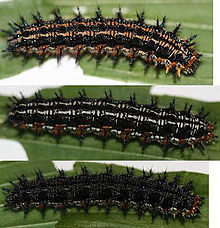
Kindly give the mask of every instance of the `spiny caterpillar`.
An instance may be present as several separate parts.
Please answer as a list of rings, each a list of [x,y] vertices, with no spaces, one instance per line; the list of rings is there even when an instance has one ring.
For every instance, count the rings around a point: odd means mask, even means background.
[[[38,208],[43,215],[46,209],[51,208],[55,210],[60,210],[64,212],[69,208],[73,208],[84,209],[87,213],[91,206],[96,206],[105,208],[108,213],[111,208],[115,206],[126,213],[129,209],[134,208],[139,216],[145,215],[146,210],[150,212],[153,218],[158,214],[167,219],[170,217],[190,218],[194,218],[200,213],[199,206],[204,198],[194,193],[192,181],[184,185],[179,185],[179,176],[176,175],[172,181],[167,180],[167,173],[154,177],[152,171],[147,173],[143,169],[143,174],[139,176],[134,175],[134,169],[127,168],[127,173],[123,174],[115,174],[110,167],[106,167],[106,172],[95,173],[95,174],[89,172],[86,167],[82,167],[82,173],[68,177],[62,170],[59,170],[59,176],[49,178],[45,178],[40,171],[36,173],[36,178],[33,180],[29,180],[23,175],[18,178],[18,183],[11,182],[12,188],[2,188],[7,193],[5,207],[9,208],[15,211],[23,210],[26,215],[32,208]]]
[[[156,142],[163,145],[165,151],[169,145],[177,146],[183,149],[187,146],[193,147],[200,147],[204,148],[206,144],[211,142],[215,139],[214,132],[214,127],[212,123],[204,120],[209,113],[203,114],[204,108],[202,108],[198,114],[191,114],[192,105],[188,108],[186,103],[184,110],[179,111],[175,109],[175,100],[171,102],[169,107],[165,108],[159,108],[157,104],[157,99],[151,100],[151,104],[136,104],[135,95],[131,96],[129,101],[119,100],[114,100],[110,91],[110,94],[105,93],[105,98],[88,98],[84,90],[78,98],[64,98],[62,92],[59,94],[55,93],[56,97],[48,99],[44,98],[40,93],[36,93],[34,99],[27,99],[23,97],[20,100],[15,97],[11,100],[13,103],[8,114],[8,123],[20,129],[29,129],[38,133],[48,132],[55,135],[59,138],[63,134],[75,134],[82,139],[86,134],[99,135],[105,140],[111,136],[115,136],[121,140],[124,146],[131,139],[139,138],[143,149],[149,142]]]
[[[33,15],[35,22],[29,25],[22,16],[21,19],[22,23],[21,25],[14,22],[9,24],[14,32],[2,30],[9,34],[8,42],[8,46],[5,51],[15,55],[34,56],[39,58],[41,62],[46,58],[53,56],[57,56],[58,62],[63,55],[75,56],[76,60],[86,51],[96,56],[98,61],[104,55],[112,57],[116,63],[119,55],[125,56],[130,59],[131,66],[137,58],[141,58],[148,68],[148,64],[152,64],[158,67],[164,67],[167,73],[171,70],[175,76],[180,77],[181,72],[186,75],[192,75],[195,71],[202,55],[195,51],[195,42],[190,42],[198,35],[194,35],[187,39],[181,39],[177,37],[177,33],[180,28],[181,24],[177,25],[173,31],[166,31],[164,28],[166,21],[166,17],[164,17],[161,24],[157,18],[156,25],[145,24],[144,20],[144,12],[140,14],[137,13],[137,20],[127,20],[123,18],[120,7],[116,18],[107,18],[103,17],[99,6],[96,12],[96,17],[86,19],[82,17],[80,10],[74,19],[64,20],[60,14],[59,10],[54,10],[55,19],[50,21],[44,21],[38,11],[38,15]]]

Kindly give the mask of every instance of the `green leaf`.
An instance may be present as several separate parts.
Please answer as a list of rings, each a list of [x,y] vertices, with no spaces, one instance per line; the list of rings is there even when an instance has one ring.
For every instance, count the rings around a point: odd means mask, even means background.
[[[37,227],[54,227],[56,221],[60,220],[60,214],[54,214],[53,211],[48,211],[47,216],[43,219],[39,211],[33,210],[25,219],[23,212],[16,213],[10,210],[6,210],[3,206],[5,202],[5,196],[2,190],[0,192],[0,219],[1,217],[0,227],[5,227],[23,225],[33,225],[33,224]],[[10,187],[9,181],[11,180],[15,181],[17,176],[24,174],[29,178],[34,178],[35,174],[34,170],[40,169],[44,172],[46,176],[53,176],[57,174],[57,173],[52,163],[48,161],[46,162],[43,161],[39,162],[0,162],[0,188],[5,187],[5,188]]]
[[[63,228],[66,227],[78,227],[82,228],[95,227],[104,227],[109,228],[118,227],[122,228],[135,227],[164,227],[168,228],[175,227],[179,227],[196,228],[194,227],[204,228],[208,227],[208,175],[186,172],[170,172],[168,175],[168,179],[172,179],[175,174],[180,174],[181,178],[180,182],[184,184],[189,180],[193,180],[196,194],[205,197],[205,201],[201,206],[201,215],[193,221],[187,219],[182,225],[179,219],[174,220],[170,219],[167,223],[158,215],[152,224],[150,213],[147,212],[144,217],[139,220],[134,210],[129,211],[128,215],[124,218],[123,213],[116,208],[113,208],[107,217],[104,210],[99,210],[95,207],[91,208],[86,216],[82,211],[77,212],[75,209],[68,210],[67,214],[63,217],[61,217],[60,213],[53,214],[52,210],[47,211],[44,220],[39,211],[35,210],[31,211],[25,219],[23,212],[18,212],[16,213],[10,210],[6,210],[0,206],[0,214],[1,220],[0,227],[19,226],[26,225],[38,227],[54,227],[54,226]],[[8,181],[11,180],[16,181],[16,175],[25,174],[28,179],[34,179],[34,170],[40,169],[45,176],[48,177],[58,175],[50,161],[46,162],[40,161],[42,162],[4,162],[0,163],[0,187],[9,187]],[[69,175],[80,173],[80,167],[86,165],[91,172],[100,172],[105,170],[105,165],[94,163],[75,163],[73,171],[66,173]],[[113,165],[113,169],[115,173],[125,172],[125,167]],[[4,201],[4,196],[0,193],[0,204],[3,205]],[[135,175],[141,175],[141,170],[135,170]]]
[[[91,136],[85,137],[85,138],[81,146],[80,143],[79,138],[66,135],[62,137],[58,145],[55,137],[46,134],[42,135],[36,135],[31,131],[24,131],[23,134],[19,134],[19,130],[13,128],[6,124],[0,124],[0,137],[2,138],[15,139],[22,143],[27,152],[30,161],[39,160],[123,160],[164,160],[162,159],[173,160],[178,159],[195,160],[220,159],[220,155],[219,151],[220,145],[219,140],[214,143],[207,145],[203,155],[198,148],[192,150],[189,148],[185,148],[183,155],[180,150],[171,148],[164,154],[161,146],[157,144],[148,145],[142,153],[142,151],[138,140],[130,141],[123,152],[122,147],[122,143],[114,138],[108,139],[103,149],[103,141],[99,138]],[[102,87],[98,86],[91,86],[89,87],[79,86],[77,87],[63,87],[62,90],[65,97],[77,97],[80,90],[85,89],[89,98],[90,97],[97,98],[105,96],[103,92],[112,90],[113,97],[116,99],[128,100],[131,93],[131,96],[135,92],[138,103],[150,103],[151,97],[149,93],[150,87],[140,86],[134,86],[130,87],[122,86],[115,87],[115,86]],[[220,118],[220,103],[208,103],[182,98],[176,98],[176,109],[182,110],[186,102],[189,104],[193,103],[193,112],[197,113],[203,105],[206,111],[210,111],[210,116],[207,118],[212,122],[217,120],[217,128],[214,135],[220,135],[220,128],[218,127]],[[10,103],[6,97],[0,97],[0,118],[1,122],[4,122],[6,118],[7,112],[6,104]],[[163,96],[159,96],[159,107],[167,107],[174,97]],[[58,89],[49,89],[41,91],[44,97],[51,98]]]
[[[139,0],[134,2],[133,0],[128,0],[125,2],[120,2],[120,7],[128,9],[124,16],[126,18],[136,18],[136,10],[140,12],[145,9],[146,18],[146,22],[152,24],[158,16],[160,20],[165,14],[168,18],[168,23],[166,28],[172,31],[177,23],[182,23],[182,28],[179,34],[180,38],[185,38],[189,37],[193,34],[199,34],[197,39],[199,52],[203,54],[202,62],[199,66],[194,76],[187,77],[183,75],[177,84],[184,84],[188,85],[197,84],[212,84],[212,77],[213,73],[212,64],[212,45],[213,41],[212,36],[212,0],[200,1],[189,0],[185,1],[172,1],[172,3],[168,0],[157,2],[150,0]],[[111,59],[103,60],[97,67],[95,58],[89,60],[89,55],[85,55],[79,63],[85,74],[93,75],[128,82],[138,82],[152,84],[175,84],[171,73],[166,75],[164,69],[157,73],[152,65],[146,73],[144,71],[144,65],[139,59],[131,69],[128,62],[125,58],[120,58],[119,62],[114,69]],[[41,11],[44,18],[50,20],[51,16],[50,12],[55,8],[59,7],[65,18],[72,18],[72,8],[77,7],[79,4],[71,0],[60,1],[26,0],[15,1],[0,3],[0,13],[1,15],[0,28],[9,29],[7,24],[10,19],[19,22],[19,15],[22,14],[30,22],[32,21],[31,17],[31,13],[36,12],[37,8]],[[5,56],[5,53],[0,53],[0,79],[14,75],[38,65],[37,59],[32,59],[26,64],[22,63],[22,57],[13,58]],[[101,8],[104,16],[109,17],[114,17],[113,9],[118,8],[119,4],[118,0],[107,0],[101,2]],[[86,7],[87,11],[84,13],[85,17],[91,17],[95,15],[95,11],[97,7],[97,0],[81,0],[79,5]],[[5,49],[7,36],[0,32],[0,51]]]

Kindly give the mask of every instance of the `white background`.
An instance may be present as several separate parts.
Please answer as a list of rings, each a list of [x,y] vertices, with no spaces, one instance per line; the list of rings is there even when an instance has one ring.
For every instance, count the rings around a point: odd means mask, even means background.
[[[220,86],[159,86],[155,85],[157,86],[152,86],[150,90],[150,94],[160,96],[164,95],[168,95],[172,97],[183,97],[206,102],[220,102]],[[34,95],[35,92],[37,92],[42,89],[47,88],[56,88],[62,86],[60,85],[53,85],[47,86],[43,85],[27,86],[1,86],[0,84],[0,96],[12,96],[21,97],[21,92],[24,97],[28,97]]]
[[[134,161],[82,161],[85,162],[97,163],[108,164],[112,164],[124,166],[133,167],[140,170],[148,170],[152,169],[153,172],[157,173],[166,171],[169,172],[176,171],[176,172],[180,171],[184,171],[200,173],[207,174],[209,173],[209,165],[207,161],[198,162],[196,161],[190,161],[192,162],[184,161]],[[56,169],[62,169],[66,171],[69,171],[73,169],[73,166],[76,161],[53,161],[54,165]]]
[[[213,11],[213,33],[214,37],[213,44],[213,60],[214,78],[213,83],[214,81],[214,85],[220,85],[220,41],[220,29],[219,31],[220,25],[220,16],[219,12],[220,8],[220,1],[218,0],[214,0],[213,3],[214,4]]]
[[[220,162],[218,161],[211,161],[213,162],[209,162],[209,203],[209,227],[212,228],[219,228],[220,226],[220,214],[219,216],[220,209],[219,211],[220,199]]]
[[[209,206],[209,218],[210,228],[219,228],[220,226],[220,218],[219,214],[220,210],[219,211],[220,199],[220,164],[219,160],[214,162],[209,162],[210,172],[210,177],[209,175],[210,180],[209,185],[209,197],[210,201]],[[214,0],[214,8],[213,6],[214,13],[213,20],[214,44],[213,48],[214,72],[214,84],[216,85],[220,85],[220,32],[220,12],[219,14],[220,6],[220,1],[218,0]]]

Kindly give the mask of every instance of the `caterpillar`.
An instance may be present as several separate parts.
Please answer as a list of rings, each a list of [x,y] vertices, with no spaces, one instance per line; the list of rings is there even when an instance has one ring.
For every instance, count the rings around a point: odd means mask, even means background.
[[[59,170],[59,176],[49,178],[45,178],[41,171],[36,172],[36,178],[33,180],[29,180],[23,175],[18,178],[18,183],[11,182],[12,188],[2,188],[6,194],[6,200],[5,207],[9,208],[15,211],[23,210],[26,215],[31,209],[36,208],[40,209],[41,213],[44,214],[46,209],[51,208],[55,210],[60,210],[64,213],[67,208],[73,208],[84,209],[87,213],[90,206],[104,207],[108,212],[114,205],[126,213],[129,209],[134,208],[139,216],[145,215],[146,210],[150,212],[153,218],[158,214],[167,219],[170,217],[190,218],[194,218],[200,213],[199,206],[202,202],[205,199],[194,193],[192,180],[183,186],[179,184],[180,176],[176,175],[172,181],[167,180],[167,172],[155,178],[152,171],[148,172],[143,170],[143,174],[139,176],[134,175],[134,168],[127,168],[127,172],[123,174],[115,174],[111,167],[106,167],[106,172],[95,173],[90,173],[86,167],[81,167],[83,173],[71,176],[67,176],[63,170]]]
[[[120,7],[116,18],[104,18],[99,7],[96,12],[96,17],[87,19],[83,18],[79,10],[78,15],[73,19],[66,20],[61,17],[59,9],[54,11],[55,19],[45,22],[38,11],[38,15],[33,15],[34,23],[30,24],[21,16],[22,25],[15,22],[9,24],[13,31],[5,31],[9,36],[7,41],[8,45],[5,51],[14,55],[34,56],[39,58],[42,63],[45,58],[56,55],[58,62],[63,55],[75,56],[76,60],[85,52],[89,52],[96,56],[98,61],[103,55],[111,56],[115,64],[120,55],[125,56],[130,59],[129,64],[132,65],[137,58],[142,59],[147,69],[150,63],[158,67],[164,67],[167,73],[172,70],[174,76],[180,77],[181,72],[186,75],[193,75],[199,63],[202,55],[195,51],[196,42],[192,42],[198,35],[194,35],[187,39],[183,39],[176,37],[181,25],[179,23],[173,31],[166,31],[164,27],[166,22],[166,16],[160,23],[157,18],[156,25],[150,25],[145,23],[144,12],[137,14],[137,20],[127,20],[123,18]]]
[[[130,96],[130,100],[117,100],[113,99],[111,92],[109,94],[105,93],[105,98],[88,98],[84,90],[83,90],[78,98],[65,98],[60,90],[60,94],[56,93],[54,98],[47,99],[42,96],[40,92],[35,94],[35,98],[31,99],[27,99],[23,97],[19,100],[18,98],[11,99],[12,103],[9,109],[7,122],[14,127],[24,130],[30,129],[38,133],[48,132],[54,135],[58,138],[64,134],[74,134],[80,137],[80,141],[88,134],[97,135],[102,137],[104,141],[109,137],[114,136],[121,140],[124,146],[130,139],[139,139],[143,150],[147,144],[153,142],[161,144],[166,151],[169,146],[179,147],[182,149],[187,146],[192,148],[197,147],[205,148],[205,144],[212,142],[215,138],[214,133],[214,124],[205,120],[209,113],[204,114],[204,108],[202,108],[198,114],[191,114],[192,105],[189,106],[185,105],[184,109],[179,111],[175,109],[175,99],[171,102],[169,107],[163,108],[158,107],[158,99],[152,99],[150,104],[138,104],[134,95]]]

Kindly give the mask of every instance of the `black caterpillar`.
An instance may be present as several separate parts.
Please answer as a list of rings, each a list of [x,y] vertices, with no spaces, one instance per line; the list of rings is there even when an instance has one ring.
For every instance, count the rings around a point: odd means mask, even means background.
[[[8,123],[20,129],[30,129],[36,132],[48,132],[53,134],[59,138],[63,133],[70,134],[74,133],[82,139],[88,133],[101,136],[104,140],[111,136],[115,136],[122,140],[124,145],[131,139],[139,138],[143,149],[147,143],[156,142],[163,145],[166,150],[169,144],[183,148],[188,145],[192,148],[199,146],[203,147],[214,139],[213,123],[205,121],[205,119],[209,113],[203,114],[203,107],[198,114],[191,114],[192,105],[188,108],[185,106],[184,110],[179,111],[175,110],[175,99],[168,108],[159,108],[157,105],[157,99],[148,105],[141,104],[137,104],[135,100],[135,95],[130,97],[130,101],[114,100],[111,94],[105,94],[106,98],[88,98],[83,90],[79,98],[64,98],[60,90],[60,94],[55,93],[57,97],[48,99],[44,98],[39,92],[34,99],[25,99],[24,97],[19,101],[15,96],[12,100],[13,104],[10,108],[8,115]]]
[[[179,176],[175,176],[172,181],[168,181],[166,172],[155,179],[151,170],[148,174],[144,170],[142,176],[134,176],[134,168],[128,169],[126,174],[114,174],[111,168],[106,167],[106,172],[93,174],[88,172],[86,168],[82,166],[82,174],[71,176],[66,176],[64,171],[60,170],[58,177],[45,178],[40,171],[36,173],[36,179],[29,181],[24,175],[18,177],[19,183],[16,184],[11,181],[12,187],[3,189],[7,193],[5,207],[9,208],[15,211],[23,210],[26,215],[32,208],[39,208],[43,215],[46,209],[50,208],[64,212],[69,208],[85,209],[86,213],[91,206],[104,207],[108,213],[112,206],[116,206],[126,213],[130,208],[134,208],[139,216],[143,216],[146,211],[150,212],[153,218],[158,214],[167,220],[169,217],[194,218],[200,213],[199,206],[204,198],[194,193],[192,181],[184,185],[179,185]]]
[[[67,20],[63,20],[58,9],[54,11],[55,19],[50,21],[44,21],[38,11],[38,15],[33,15],[35,22],[29,25],[21,16],[22,25],[12,22],[15,24],[8,23],[14,32],[2,30],[9,35],[8,42],[8,46],[5,51],[14,55],[35,56],[39,58],[42,63],[45,58],[52,56],[56,56],[59,61],[63,54],[74,56],[78,59],[85,51],[87,51],[97,56],[97,60],[104,55],[111,55],[115,63],[119,55],[124,55],[130,59],[130,66],[134,63],[135,59],[140,58],[146,63],[146,69],[150,63],[158,67],[165,67],[167,73],[171,70],[175,76],[180,77],[181,71],[186,75],[193,75],[200,61],[201,54],[195,51],[195,42],[190,42],[197,36],[195,35],[187,39],[179,39],[176,35],[181,26],[180,24],[172,31],[167,31],[163,28],[166,22],[166,17],[164,17],[161,24],[157,18],[156,25],[149,25],[144,23],[144,12],[141,14],[137,14],[137,20],[127,20],[122,17],[121,9],[120,8],[116,18],[104,18],[101,13],[99,7],[96,12],[96,17],[87,19],[83,18],[80,12],[74,19]]]

